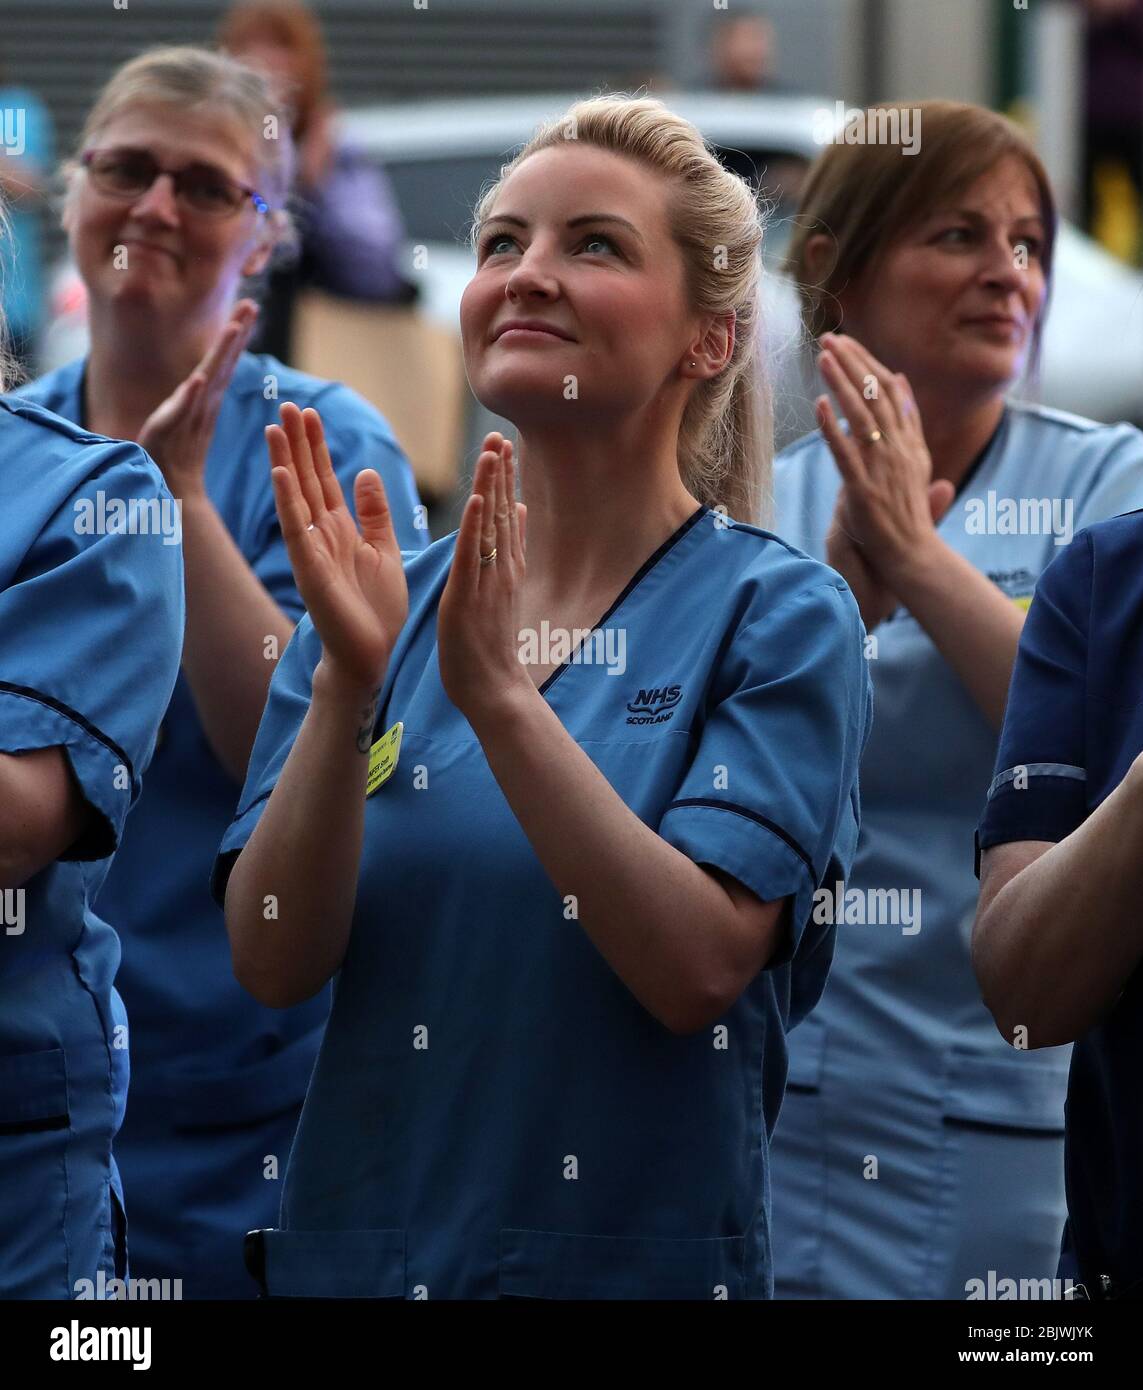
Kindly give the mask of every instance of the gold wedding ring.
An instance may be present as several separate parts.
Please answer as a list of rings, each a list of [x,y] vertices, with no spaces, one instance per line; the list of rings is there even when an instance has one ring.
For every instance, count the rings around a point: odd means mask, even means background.
[[[497,556],[497,547],[493,547],[492,551],[488,555],[480,554],[480,561],[481,567],[488,565],[495,561]]]
[[[882,433],[879,429],[875,429],[863,440],[867,444],[874,444],[882,439]]]

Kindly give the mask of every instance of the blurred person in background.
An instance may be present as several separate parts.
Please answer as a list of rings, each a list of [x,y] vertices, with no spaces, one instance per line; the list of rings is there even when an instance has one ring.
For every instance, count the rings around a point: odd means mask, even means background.
[[[773,24],[761,14],[737,14],[727,11],[716,14],[713,23],[710,57],[714,88],[722,91],[746,93],[777,90],[775,83],[775,42]]]
[[[42,258],[42,208],[47,192],[47,180],[54,155],[51,119],[42,101],[29,89],[7,83],[0,69],[0,199],[8,207],[10,231],[0,243],[0,299],[6,324],[10,374],[20,375],[34,368],[38,339],[45,317],[45,291]]]
[[[405,231],[391,187],[383,171],[338,133],[336,112],[329,98],[326,49],[319,23],[305,5],[291,0],[255,0],[235,6],[224,18],[218,34],[219,46],[269,77],[288,112],[297,153],[297,179],[292,210],[298,234],[297,258],[271,269],[262,299],[262,313],[253,343],[255,351],[267,351],[289,362],[295,296],[307,285],[353,299],[404,304],[415,298],[415,286],[403,277],[400,260]]]
[[[775,77],[775,40],[772,22],[760,14],[736,14],[718,11],[713,18],[709,48],[712,88],[728,94],[749,95],[785,94],[791,89]],[[800,163],[788,160],[773,161],[764,151],[751,149],[726,149],[720,151],[719,157],[724,166],[748,181],[753,189],[768,193],[777,188],[789,196],[796,195],[803,172]]]
[[[835,144],[811,168],[789,254],[829,397],[816,403],[820,430],[782,452],[775,465],[776,531],[843,573],[858,599],[869,636],[876,717],[862,763],[862,830],[854,872],[828,905],[838,924],[835,960],[822,1004],[791,1040],[790,1081],[774,1143],[773,1202],[777,1292],[791,1298],[965,1298],[971,1278],[1053,1276],[1064,1218],[1062,1137],[1068,1049],[1015,1052],[998,1037],[973,975],[969,943],[977,897],[972,836],[992,775],[1008,683],[1025,614],[1037,578],[1077,527],[1143,504],[1143,435],[1128,425],[1111,426],[1006,399],[1036,353],[1046,312],[1057,226],[1056,205],[1043,166],[1024,135],[1004,118],[976,106],[927,101],[910,110],[923,131],[919,152],[906,158],[895,143]]]
[[[113,74],[85,121],[76,158],[68,164],[64,226],[89,299],[91,347],[87,357],[27,385],[21,394],[88,430],[145,445],[181,504],[188,618],[181,670],[142,798],[97,906],[124,939],[118,986],[127,1005],[132,1039],[132,1092],[116,1151],[126,1186],[133,1264],[141,1277],[181,1277],[186,1298],[241,1296],[249,1290],[242,1263],[243,1233],[276,1218],[284,1165],[329,1005],[325,991],[291,1011],[268,1010],[249,998],[234,979],[222,920],[208,893],[210,865],[237,798],[272,672],[302,611],[266,476],[264,428],[277,420],[280,400],[321,406],[345,479],[369,465],[384,478],[402,547],[420,550],[427,539],[409,466],[383,418],[354,392],[244,351],[257,309],[238,289],[261,272],[290,228],[285,210],[293,155],[287,128],[278,139],[264,139],[264,120],[276,110],[266,79],[222,53],[187,47],[146,52]]]

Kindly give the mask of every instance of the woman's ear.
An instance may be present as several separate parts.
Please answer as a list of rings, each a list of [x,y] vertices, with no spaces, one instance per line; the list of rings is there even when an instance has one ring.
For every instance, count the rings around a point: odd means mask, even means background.
[[[826,233],[815,233],[806,242],[803,255],[804,273],[804,282],[811,287],[819,287],[829,275],[831,260],[836,252],[834,239]]]
[[[817,331],[825,331],[825,327],[837,331],[841,330],[843,323],[852,318],[856,303],[855,286],[851,283],[845,284],[835,293],[821,292],[821,288],[832,273],[837,255],[837,244],[833,237],[825,233],[815,233],[806,242],[803,254],[803,283],[813,292],[819,306],[814,315],[819,319]]]
[[[716,375],[726,367],[732,356],[736,338],[736,314],[733,310],[728,313],[714,316],[700,339],[693,343],[686,357],[686,364],[693,367],[700,364],[703,370],[697,374],[708,378]]]
[[[250,278],[259,274],[263,271],[270,259],[276,247],[278,238],[271,228],[267,226],[259,237],[257,244],[252,248],[242,266],[242,274],[244,278]]]

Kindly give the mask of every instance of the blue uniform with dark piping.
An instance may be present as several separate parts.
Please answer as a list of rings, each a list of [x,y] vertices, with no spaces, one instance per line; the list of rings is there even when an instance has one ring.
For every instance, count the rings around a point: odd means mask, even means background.
[[[141,784],[178,670],[184,622],[179,515],[156,467],[138,446],[104,439],[10,396],[0,400],[0,750],[11,755],[60,746],[90,813],[86,831],[64,854],[22,884],[4,884],[0,917],[0,1298],[69,1298],[89,1296],[97,1281],[125,1275],[121,1182],[111,1152],[127,1095],[129,1044],[126,1014],[113,984],[121,952],[116,932],[92,907]]]
[[[132,1275],[142,1278],[181,1278],[184,1299],[247,1297],[252,1289],[241,1260],[245,1231],[276,1221],[286,1160],[328,1010],[329,992],[287,1011],[257,1005],[234,980],[223,918],[209,895],[209,875],[219,840],[232,816],[240,789],[218,762],[206,738],[187,679],[179,674],[142,798],[97,905],[123,938],[123,962],[118,981],[131,1021],[133,1076],[130,1104],[116,1148],[127,1199]],[[274,507],[264,430],[285,400],[320,410],[337,477],[352,508],[354,476],[369,466],[382,475],[401,546],[416,551],[427,543],[411,471],[386,421],[349,388],[300,373],[267,356],[241,356],[223,401],[206,466],[206,491],[241,552],[271,596],[293,621],[303,614]],[[74,420],[82,418],[84,362],[79,361],[32,383],[21,393]]]
[[[417,1298],[766,1298],[771,1287],[767,1149],[786,1081],[786,1032],[812,1008],[827,974],[834,930],[811,920],[814,889],[849,867],[858,834],[857,765],[870,722],[869,694],[856,603],[838,576],[766,533],[700,508],[640,568],[573,659],[556,668],[541,689],[552,710],[629,807],[686,857],[730,874],[764,901],[791,898],[790,916],[776,955],[717,1023],[681,1037],[650,1015],[608,965],[548,878],[494,778],[476,735],[440,685],[435,618],[456,545],[452,535],[407,563],[411,609],[386,672],[377,732],[404,723],[397,767],[366,803],[363,854],[348,953],[335,979],[333,1009],[291,1156],[280,1227],[263,1237],[264,1283],[270,1295]],[[276,673],[237,817],[224,838],[215,878],[216,895],[264,809],[305,714],[321,642],[303,619]]]

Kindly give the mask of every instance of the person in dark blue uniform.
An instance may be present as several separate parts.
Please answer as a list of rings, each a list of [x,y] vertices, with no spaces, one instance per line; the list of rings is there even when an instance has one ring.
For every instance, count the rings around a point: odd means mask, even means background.
[[[83,1283],[126,1274],[122,1189],[111,1150],[127,1094],[129,1043],[126,1014],[113,984],[120,953],[116,932],[91,907],[135,801],[178,670],[184,616],[178,511],[157,469],[138,446],[101,438],[28,403],[0,398],[0,813],[0,1298],[76,1298]]]
[[[234,807],[274,665],[302,611],[266,480],[264,431],[286,399],[322,408],[346,480],[365,465],[378,469],[390,494],[401,543],[416,550],[426,543],[410,469],[385,420],[354,392],[242,351],[256,316],[250,300],[236,300],[243,278],[258,275],[282,235],[290,156],[288,130],[263,138],[274,109],[262,78],[223,56],[192,48],[151,51],[114,75],[88,118],[70,180],[64,221],[88,292],[92,335],[88,357],[32,383],[22,394],[88,428],[145,444],[182,503],[188,626],[181,671],[144,796],[100,897],[99,911],[120,930],[124,945],[119,985],[130,1016],[134,1043],[132,1097],[116,1148],[126,1188],[133,1270],[142,1278],[181,1278],[184,1298],[242,1296],[250,1288],[240,1259],[245,1229],[275,1220],[287,1155],[329,1004],[324,995],[283,1013],[261,1008],[234,982],[222,920],[207,891],[213,854]]]
[[[490,434],[458,532],[403,564],[382,487],[370,471],[356,478],[357,528],[343,503],[317,413],[272,434],[274,484],[290,557],[308,610],[276,672],[243,795],[216,867],[238,978],[265,1004],[292,1006],[336,981],[334,1004],[287,1172],[281,1228],[252,1236],[249,1260],[270,1296],[764,1299],[772,1290],[767,1150],[785,1085],[787,1032],[815,1005],[827,973],[835,929],[814,916],[815,892],[851,864],[858,832],[857,766],[872,717],[857,605],[840,577],[753,524],[768,457],[754,409],[759,214],[747,185],[721,168],[694,128],[651,99],[580,102],[527,145],[477,211],[477,267],[460,314],[467,370],[478,399],[519,426],[526,517],[516,500],[513,445]]]
[[[981,894],[973,938],[974,965],[987,1003],[1006,1042],[1023,1051],[1073,1042],[1066,1108],[1065,1157],[1068,1221],[1061,1276],[1077,1274],[1089,1298],[1143,1298],[1143,1141],[1140,1070],[1143,1059],[1143,739],[1143,570],[1143,511],[1135,511],[1084,529],[1041,577],[1022,633],[996,766],[978,831]]]

